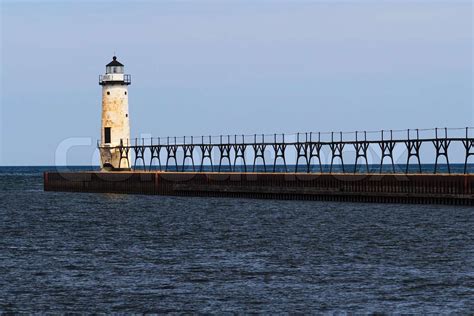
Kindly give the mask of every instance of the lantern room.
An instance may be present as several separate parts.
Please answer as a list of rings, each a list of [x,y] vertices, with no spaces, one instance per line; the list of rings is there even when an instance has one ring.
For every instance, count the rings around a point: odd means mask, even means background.
[[[120,84],[127,85],[131,84],[131,76],[127,74],[124,74],[124,65],[118,61],[116,56],[113,56],[113,60],[106,65],[106,71],[104,75],[99,76],[99,85],[112,84]]]

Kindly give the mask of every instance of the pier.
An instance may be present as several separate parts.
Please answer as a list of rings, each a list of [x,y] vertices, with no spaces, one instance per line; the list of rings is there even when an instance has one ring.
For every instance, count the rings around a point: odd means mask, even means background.
[[[174,137],[127,140],[121,140],[119,145],[112,148],[99,146],[99,150],[112,150],[119,154],[118,169],[106,172],[44,172],[44,191],[53,191],[168,195],[175,196],[238,197],[255,198],[392,203],[420,203],[466,205],[474,205],[474,176],[469,167],[469,158],[474,155],[474,141],[471,128],[455,129],[440,128],[420,130],[340,133],[298,133],[290,135],[241,135],[210,137]],[[464,160],[455,171],[449,157],[449,149],[456,145],[464,154]],[[422,170],[422,148],[433,157],[432,170]],[[394,155],[397,148],[405,152],[406,160],[403,165]],[[291,168],[286,162],[292,149],[296,164]],[[345,163],[344,158],[352,154],[353,164]],[[134,166],[126,170],[120,167],[122,163]],[[329,164],[322,164],[323,152]],[[444,171],[440,167],[441,159],[445,160]],[[374,157],[380,161],[373,165]]]
[[[44,191],[92,192],[101,193],[149,194],[158,195],[220,197],[303,200],[393,203],[474,205],[474,175],[394,174],[355,174],[259,173],[226,173],[160,172],[45,172],[44,177]]]
[[[472,127],[340,132],[306,132],[274,134],[199,136],[131,138],[128,99],[128,87],[131,83],[131,75],[125,73],[124,65],[114,55],[105,68],[105,74],[99,75],[99,84],[102,90],[102,123],[100,139],[96,144],[100,154],[100,172],[44,172],[44,191],[51,191],[154,194],[160,195],[237,197],[345,201],[411,203],[473,204],[473,177],[469,162],[474,153],[474,131]],[[453,151],[456,162],[454,166],[451,160]],[[462,168],[458,167],[462,156]]]

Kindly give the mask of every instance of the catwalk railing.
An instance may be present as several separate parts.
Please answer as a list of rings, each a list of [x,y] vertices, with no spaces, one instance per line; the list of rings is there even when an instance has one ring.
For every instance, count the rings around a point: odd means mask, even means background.
[[[130,168],[133,159],[133,169],[173,171],[222,171],[255,171],[288,172],[287,160],[290,149],[295,160],[294,172],[323,172],[322,157],[327,158],[329,168],[327,172],[332,173],[338,161],[338,172],[358,172],[362,167],[367,172],[389,172],[422,173],[421,153],[430,150],[434,165],[433,172],[439,173],[440,159],[444,158],[446,170],[441,171],[451,173],[451,165],[449,159],[449,149],[456,145],[458,156],[463,154],[463,172],[468,173],[469,158],[474,155],[474,127],[465,128],[444,128],[343,132],[317,132],[282,134],[270,134],[168,137],[152,138],[136,138],[132,140],[121,140],[118,146],[97,146],[102,150],[114,149],[120,153],[120,168]],[[346,166],[344,160],[350,154],[354,160],[350,171]],[[369,169],[369,157],[372,162],[377,168]],[[399,162],[402,158],[404,169],[400,170]],[[253,163],[248,164],[249,158]]]

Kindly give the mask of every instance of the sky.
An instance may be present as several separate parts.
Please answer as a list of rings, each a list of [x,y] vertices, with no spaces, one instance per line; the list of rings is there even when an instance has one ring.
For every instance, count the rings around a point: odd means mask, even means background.
[[[131,137],[271,133],[318,131],[339,131],[474,126],[473,77],[473,3],[469,1],[203,1],[1,1],[0,165],[59,165],[66,159],[68,164],[85,165],[98,163],[96,142],[100,135],[101,93],[98,78],[115,53],[133,79],[129,92]],[[67,158],[59,157],[67,150]]]

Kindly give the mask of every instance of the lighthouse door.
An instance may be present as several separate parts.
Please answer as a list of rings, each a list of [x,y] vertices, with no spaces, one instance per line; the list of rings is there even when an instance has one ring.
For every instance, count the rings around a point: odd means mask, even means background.
[[[104,130],[104,142],[107,143],[111,143],[111,128],[109,127],[105,127]]]

